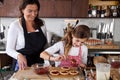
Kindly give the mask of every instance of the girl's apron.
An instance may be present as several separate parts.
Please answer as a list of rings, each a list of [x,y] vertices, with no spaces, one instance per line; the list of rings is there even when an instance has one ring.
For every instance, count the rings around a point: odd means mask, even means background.
[[[38,63],[44,63],[44,60],[43,59],[39,57],[41,52],[44,50],[44,47],[47,41],[46,38],[43,33],[40,27],[38,30],[40,30],[38,32],[34,32],[28,33],[26,27],[25,20],[26,19],[22,18],[22,26],[24,31],[25,43],[25,47],[19,50],[16,51],[19,52],[25,56],[27,60],[27,65],[30,66],[33,64]],[[18,64],[19,63],[16,63],[15,70],[15,71],[19,69]]]
[[[66,60],[62,60],[59,66],[62,67],[79,67],[77,66],[83,62],[81,60],[82,56],[82,52],[81,47],[80,47],[78,56],[74,56],[68,55]]]

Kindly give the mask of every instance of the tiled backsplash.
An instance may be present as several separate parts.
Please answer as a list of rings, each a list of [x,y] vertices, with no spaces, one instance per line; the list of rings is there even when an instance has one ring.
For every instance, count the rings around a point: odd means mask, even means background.
[[[63,36],[64,35],[63,30],[67,25],[68,24],[64,21],[67,19],[69,19],[67,18],[42,18],[45,22],[45,24],[47,28],[48,31],[51,32],[52,32],[58,35],[59,36]],[[97,18],[91,18],[93,19],[89,18],[80,18],[79,21],[81,21],[77,24],[83,24],[87,25],[91,28],[97,28],[98,26],[101,22],[105,23],[109,23],[114,19],[110,18],[111,19],[105,18],[104,19],[102,18],[103,19]],[[115,19],[114,30],[114,41],[120,41],[120,31],[119,33],[120,27],[120,19],[116,18],[118,19]],[[0,24],[3,24],[5,27],[6,28],[5,33],[5,39],[3,40],[6,40],[7,35],[7,31],[9,26],[11,22],[17,19],[18,18],[0,18]],[[73,18],[69,18],[70,19],[68,20],[75,20]],[[69,23],[73,23],[74,26],[75,22],[71,22]]]

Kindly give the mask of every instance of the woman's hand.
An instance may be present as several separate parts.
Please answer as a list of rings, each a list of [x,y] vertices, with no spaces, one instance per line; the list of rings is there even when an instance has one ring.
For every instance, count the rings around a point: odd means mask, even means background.
[[[18,59],[19,70],[24,70],[27,66],[27,61],[25,56],[21,54],[18,54],[17,61]]]

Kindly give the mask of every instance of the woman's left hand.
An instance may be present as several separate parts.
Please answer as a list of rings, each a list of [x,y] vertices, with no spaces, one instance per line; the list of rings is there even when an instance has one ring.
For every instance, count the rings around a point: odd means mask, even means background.
[[[27,60],[25,56],[21,54],[18,54],[17,61],[18,61],[19,69],[20,70],[24,70],[27,66]]]

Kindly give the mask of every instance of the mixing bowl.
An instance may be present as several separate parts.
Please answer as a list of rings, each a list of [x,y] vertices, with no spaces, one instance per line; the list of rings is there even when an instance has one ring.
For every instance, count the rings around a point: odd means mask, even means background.
[[[110,63],[112,68],[120,68],[120,59],[118,58],[108,58],[108,62]]]
[[[38,74],[46,74],[48,72],[49,66],[43,63],[43,64],[38,63],[33,65],[32,66],[32,67],[35,73]]]

